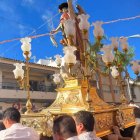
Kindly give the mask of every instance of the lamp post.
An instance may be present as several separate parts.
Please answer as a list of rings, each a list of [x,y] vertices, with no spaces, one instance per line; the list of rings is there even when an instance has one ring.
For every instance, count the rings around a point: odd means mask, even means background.
[[[69,69],[69,73],[70,72],[72,67],[76,62],[76,56],[74,55],[74,51],[78,50],[76,49],[77,48],[73,46],[74,44],[74,38],[76,30],[75,29],[75,20],[74,20],[70,18],[71,19],[66,20],[64,23],[64,30],[66,35],[67,41],[67,43],[68,41],[67,46],[65,46],[63,50],[65,55],[64,56],[64,63],[68,65]]]
[[[27,92],[27,100],[26,105],[27,111],[24,113],[27,114],[32,113],[32,104],[30,98],[30,91],[29,76],[29,62],[31,55],[31,51],[30,53],[31,47],[31,43],[30,45],[31,39],[32,38],[25,37],[27,38],[23,38],[20,40],[22,44],[21,48],[23,52],[23,55],[25,59],[25,64],[21,63],[21,64],[18,63],[14,64],[16,67],[15,71],[14,69],[13,72],[19,84],[21,89],[25,88],[25,89]],[[25,76],[24,73],[24,69],[23,71],[22,66],[25,66],[26,67],[25,72]]]
[[[90,85],[89,80],[91,77],[91,71],[88,64],[88,55],[89,55],[87,51],[87,46],[88,48],[87,44],[89,43],[88,38],[88,32],[90,25],[89,21],[88,23],[88,18],[91,17],[87,14],[82,14],[78,16],[79,20],[80,18],[79,27],[82,33],[83,45],[84,49],[82,50],[84,50],[82,58],[83,64],[83,66],[84,70],[83,68],[84,79],[87,83],[87,89],[86,100],[88,104],[88,106],[87,110],[92,111],[90,110],[94,110],[93,109],[91,102],[92,104],[90,89]]]

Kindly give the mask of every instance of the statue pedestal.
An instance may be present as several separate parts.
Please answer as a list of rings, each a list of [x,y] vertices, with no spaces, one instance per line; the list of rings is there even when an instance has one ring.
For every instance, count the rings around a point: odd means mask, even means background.
[[[53,118],[58,115],[63,114],[67,114],[71,115],[76,112],[80,110],[88,110],[92,112],[95,118],[96,122],[96,131],[98,136],[101,137],[110,134],[112,126],[116,125],[120,127],[121,128],[126,128],[135,125],[135,119],[133,113],[133,108],[125,104],[126,105],[117,106],[113,106],[106,103],[100,98],[99,97],[96,91],[96,88],[92,87],[90,88],[89,92],[91,101],[90,104],[91,108],[89,108],[89,104],[86,101],[88,84],[87,81],[82,81],[81,86],[78,85],[78,81],[76,80],[68,80],[70,81],[65,81],[66,84],[64,88],[58,88],[57,91],[57,95],[56,99],[51,106],[43,110],[39,113],[35,113],[26,115],[22,115],[22,123],[32,127],[33,126],[39,133],[43,133],[45,135],[51,135],[51,130]]]

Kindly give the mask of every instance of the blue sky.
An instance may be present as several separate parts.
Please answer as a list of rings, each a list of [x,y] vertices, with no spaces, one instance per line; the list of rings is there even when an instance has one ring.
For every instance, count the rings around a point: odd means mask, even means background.
[[[50,32],[53,29],[58,25],[60,16],[58,13],[58,5],[67,0],[0,0],[0,41],[14,38],[23,37],[30,35],[41,34]],[[116,19],[129,17],[133,16],[140,15],[140,0],[73,0],[75,4],[80,4],[90,16],[89,22],[91,23],[98,20],[105,21],[115,20]],[[105,31],[105,35],[109,38],[113,36],[119,37],[122,36],[128,36],[136,34],[140,34],[140,19],[135,19],[135,20],[119,22],[110,24],[102,25]],[[49,57],[53,56],[56,54],[62,54],[62,47],[60,44],[58,48],[54,47],[51,42],[49,36],[39,38],[32,40],[32,55],[37,57],[37,59]],[[24,60],[20,47],[21,45],[19,41],[12,42],[0,45],[0,56],[16,59]],[[134,46],[135,50],[135,59],[140,59],[140,48],[139,50],[140,42],[140,38],[130,38],[129,41],[130,46]],[[58,43],[61,38],[61,32],[55,36]],[[92,33],[93,27],[91,27],[91,31],[90,36],[91,42],[93,42],[93,38]],[[134,76],[130,70],[130,72],[132,77]],[[48,20],[53,17],[55,17],[51,20]]]

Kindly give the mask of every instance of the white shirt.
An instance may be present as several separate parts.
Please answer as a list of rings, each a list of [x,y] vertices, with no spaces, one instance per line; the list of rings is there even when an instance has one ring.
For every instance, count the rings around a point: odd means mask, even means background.
[[[4,130],[0,131],[0,140],[38,140],[40,139],[39,136],[35,130],[31,128],[27,127],[24,126],[19,123],[16,123],[11,126],[11,127]]]
[[[139,106],[135,104],[130,103],[129,106],[135,107],[139,108]]]
[[[65,140],[79,140],[77,136],[73,136],[75,137],[71,137]]]
[[[99,137],[98,138],[94,132],[84,132],[78,136],[79,140],[101,140]]]

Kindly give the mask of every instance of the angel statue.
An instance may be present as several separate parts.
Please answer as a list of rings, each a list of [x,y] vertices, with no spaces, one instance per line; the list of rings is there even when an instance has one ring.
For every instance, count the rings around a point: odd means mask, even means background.
[[[72,0],[68,0],[67,2],[63,3],[58,6],[60,14],[61,12],[62,14],[60,18],[60,22],[57,28],[56,29],[51,31],[51,33],[52,35],[58,32],[59,31],[61,31],[63,36],[63,39],[59,42],[64,46],[69,46],[69,45],[66,35],[64,27],[64,22],[69,19],[73,19],[75,21],[74,26],[75,24],[75,35],[73,41],[74,39],[74,43],[73,45],[77,47],[76,56],[77,56],[77,60],[82,60],[81,55],[84,51],[83,42],[82,33],[79,28],[79,22],[78,15],[83,14],[85,13],[83,9],[78,5],[76,7],[78,11],[78,13],[75,13],[72,3]]]
[[[65,20],[69,19],[70,17],[68,11],[68,3],[62,3],[62,4],[58,6],[60,14],[61,12],[62,14],[60,18],[60,23],[56,29],[51,31],[52,34],[57,33],[60,29],[62,32],[62,36],[63,34],[64,40],[63,38],[60,42],[62,45],[66,45],[67,43],[67,41],[65,37],[66,36],[64,30],[64,25],[63,25]]]

